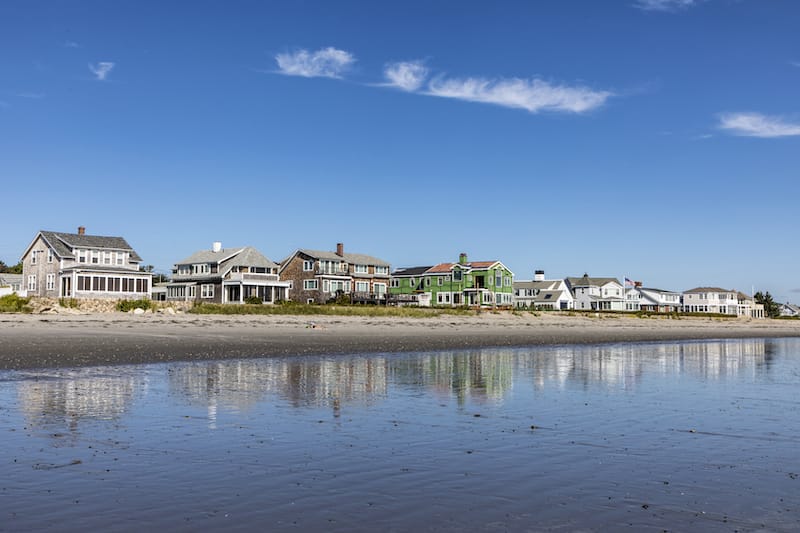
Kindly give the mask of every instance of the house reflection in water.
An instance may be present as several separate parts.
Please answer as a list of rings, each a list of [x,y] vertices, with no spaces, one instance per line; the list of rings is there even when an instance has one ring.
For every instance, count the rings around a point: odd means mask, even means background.
[[[59,438],[69,435],[76,438],[80,435],[80,423],[92,420],[117,420],[128,412],[137,394],[146,390],[146,381],[142,381],[142,374],[129,372],[120,372],[119,375],[95,369],[80,369],[76,370],[36,372],[35,380],[20,381],[17,389],[20,402],[20,410],[30,427],[46,430]]]

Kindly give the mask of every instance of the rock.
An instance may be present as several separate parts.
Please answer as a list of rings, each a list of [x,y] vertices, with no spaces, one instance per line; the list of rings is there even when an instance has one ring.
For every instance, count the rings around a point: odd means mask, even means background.
[[[145,311],[144,310],[140,308],[137,308],[132,311],[134,315],[141,315],[145,313]]]

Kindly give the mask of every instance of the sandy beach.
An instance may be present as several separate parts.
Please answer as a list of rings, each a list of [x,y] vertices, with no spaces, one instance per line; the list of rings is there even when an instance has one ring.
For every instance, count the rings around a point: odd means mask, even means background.
[[[800,321],[768,320],[724,320],[712,318],[643,318],[624,316],[576,316],[513,314],[504,312],[467,316],[442,316],[434,318],[384,318],[317,316],[136,315],[119,313],[87,315],[0,315],[0,369],[14,369],[145,363],[169,361],[377,352],[424,351],[486,347],[657,341],[723,338],[789,337],[800,336]]]

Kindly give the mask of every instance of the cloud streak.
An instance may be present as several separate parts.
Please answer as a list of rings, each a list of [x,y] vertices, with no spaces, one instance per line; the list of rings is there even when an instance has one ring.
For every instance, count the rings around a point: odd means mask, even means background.
[[[114,62],[99,62],[95,65],[91,64],[88,65],[89,69],[94,75],[97,81],[105,81],[113,68],[114,68],[115,64]]]
[[[774,138],[790,136],[800,136],[800,123],[793,123],[785,121],[782,117],[764,115],[759,113],[749,112],[740,112],[736,113],[720,113],[718,128],[729,132],[735,135],[765,138]]]
[[[348,52],[330,47],[311,52],[304,50],[299,50],[292,53],[276,54],[275,59],[279,68],[279,73],[290,76],[340,78],[352,65],[356,60],[354,56]]]
[[[429,72],[422,61],[413,61],[409,62],[397,62],[386,65],[384,69],[384,76],[387,81],[385,85],[395,87],[405,91],[412,92],[416,91],[424,84]]]
[[[521,79],[517,78],[492,80],[481,78],[452,78],[438,77],[430,81],[426,94],[446,98],[498,105],[505,107],[523,109],[531,113],[546,111],[581,113],[589,111],[602,105],[614,94],[609,91],[599,91],[580,86],[555,85],[540,79]]]
[[[694,6],[698,4],[698,0],[636,0],[633,6],[639,9],[647,11],[674,12]]]

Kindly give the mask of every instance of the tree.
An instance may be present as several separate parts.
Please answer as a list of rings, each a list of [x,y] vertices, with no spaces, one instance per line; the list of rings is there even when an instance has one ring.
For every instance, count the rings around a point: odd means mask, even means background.
[[[755,302],[764,306],[764,311],[766,316],[770,318],[774,318],[780,316],[780,305],[774,302],[773,298],[769,292],[763,293],[759,291],[754,296]]]
[[[0,273],[22,274],[23,270],[22,269],[22,261],[16,264],[11,266],[6,265],[3,261],[0,260]]]

